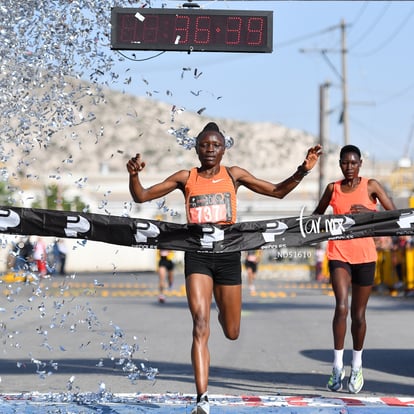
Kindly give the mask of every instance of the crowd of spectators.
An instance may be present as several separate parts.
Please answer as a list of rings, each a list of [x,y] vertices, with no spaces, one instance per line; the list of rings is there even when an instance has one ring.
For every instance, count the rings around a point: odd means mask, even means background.
[[[17,242],[13,242],[9,255],[8,266],[8,270],[16,272],[30,272],[35,273],[40,277],[46,277],[52,275],[65,275],[65,270],[67,250],[63,239],[57,239],[52,243],[47,244],[43,238],[22,237]]]

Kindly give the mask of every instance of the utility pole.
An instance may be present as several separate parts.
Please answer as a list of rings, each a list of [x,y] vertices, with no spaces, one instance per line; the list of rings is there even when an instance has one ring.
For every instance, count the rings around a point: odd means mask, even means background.
[[[319,142],[322,147],[324,147],[325,143],[329,141],[329,123],[328,119],[329,111],[329,97],[328,90],[331,85],[329,81],[319,86],[319,102],[320,106],[319,117]],[[319,199],[321,199],[325,186],[325,169],[324,156],[320,157],[318,162],[319,166]]]
[[[328,30],[334,30],[340,28],[341,32],[341,47],[339,52],[341,53],[341,74],[336,68],[334,64],[329,59],[327,55],[329,52],[338,53],[338,49],[300,49],[300,52],[304,53],[311,52],[319,52],[325,60],[326,62],[335,73],[340,80],[341,84],[342,98],[342,108],[340,116],[340,121],[343,125],[343,137],[344,145],[349,144],[349,127],[348,108],[349,104],[348,97],[347,58],[346,26],[344,19],[342,19],[340,25],[333,26]]]
[[[346,57],[347,53],[346,38],[346,27],[344,19],[342,19],[341,24],[341,40],[342,45],[341,49],[342,63],[342,74],[341,78],[342,82],[342,117],[343,127],[344,141],[344,145],[349,145],[349,129],[348,106],[348,96],[347,73],[347,64]]]

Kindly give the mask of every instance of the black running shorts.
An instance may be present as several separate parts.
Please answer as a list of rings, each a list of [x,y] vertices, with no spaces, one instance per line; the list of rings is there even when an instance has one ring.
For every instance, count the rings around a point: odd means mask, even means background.
[[[250,268],[254,274],[255,273],[257,272],[257,262],[256,262],[245,260],[245,268],[248,269]]]
[[[195,273],[204,274],[213,278],[214,283],[221,285],[239,285],[242,283],[241,270],[241,252],[225,253],[207,253],[185,252],[184,267],[185,277]]]
[[[350,263],[337,260],[329,260],[329,271],[332,276],[336,268],[344,268],[351,277],[352,284],[355,284],[361,286],[369,286],[373,285],[375,276],[376,262],[372,262],[355,264],[350,264]]]
[[[174,268],[174,263],[173,261],[168,259],[165,257],[161,257],[158,264],[158,267],[165,267],[168,271],[172,271]]]

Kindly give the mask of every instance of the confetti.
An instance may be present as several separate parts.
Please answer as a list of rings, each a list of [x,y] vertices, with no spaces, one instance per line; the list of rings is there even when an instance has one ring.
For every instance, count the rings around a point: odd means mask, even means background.
[[[189,127],[181,127],[177,129],[171,127],[168,131],[168,133],[176,137],[176,141],[178,145],[182,146],[186,149],[189,150],[194,148],[196,144],[196,137],[189,136]],[[225,136],[225,145],[226,149],[231,148],[234,144],[234,139],[229,136]]]
[[[145,20],[145,16],[141,14],[138,12],[135,14],[135,16],[139,21],[143,22]]]
[[[78,162],[78,152],[87,152],[91,146],[96,147],[94,157],[98,156],[105,162],[117,154],[124,155],[123,145],[114,140],[110,155],[105,150],[105,137],[108,133],[99,123],[97,106],[108,104],[103,91],[114,83],[130,86],[134,84],[133,72],[127,69],[121,74],[117,73],[114,66],[124,58],[110,49],[110,8],[107,2],[92,1],[38,0],[35,6],[26,0],[3,0],[0,6],[0,109],[2,116],[0,123],[0,181],[7,184],[12,177],[15,182],[24,181],[25,189],[20,189],[18,184],[8,187],[14,194],[7,199],[14,204],[31,205],[40,201],[28,188],[41,186],[45,177],[57,184],[65,183],[79,193],[88,186],[88,176],[79,176],[84,171]],[[103,356],[97,355],[98,366],[103,366],[104,357],[110,358],[131,381],[141,378],[154,380],[159,370],[133,360],[140,346],[115,321],[107,338],[91,336],[97,332],[104,332],[103,323],[89,305],[80,304],[71,292],[77,274],[68,275],[55,289],[56,298],[51,302],[46,284],[53,281],[40,279],[29,263],[25,263],[23,271],[24,285],[2,285],[4,292],[4,303],[0,310],[2,317],[8,317],[8,326],[30,311],[42,324],[25,328],[34,331],[37,343],[26,343],[17,339],[21,333],[0,322],[1,341],[10,348],[27,350],[32,364],[17,363],[17,367],[29,369],[34,364],[33,373],[42,381],[59,369],[59,362],[50,358],[71,350],[73,345],[65,344],[63,339],[56,340],[53,335],[70,332],[72,338],[80,338],[74,349],[84,349],[91,344],[102,344]],[[131,106],[127,114],[119,115],[113,123],[122,127],[126,116],[136,122],[140,121],[140,114]],[[107,395],[105,383],[101,380],[97,394],[85,396],[85,401]],[[108,200],[112,191],[107,189],[98,208],[109,214]],[[44,161],[53,162],[54,167],[36,171],[34,167]],[[177,105],[170,114],[173,121],[185,110]],[[69,392],[75,388],[75,376],[71,375],[67,381],[66,387]],[[116,7],[131,7],[131,0],[117,0]],[[133,209],[132,202],[124,205],[124,214],[129,215]],[[87,240],[78,240],[73,250],[87,246]],[[138,137],[144,136],[138,129],[147,131],[147,126],[139,125],[136,129]],[[95,207],[88,204],[79,208],[86,213]],[[164,204],[163,209],[172,215],[178,214]],[[104,283],[94,280],[93,287],[103,287]],[[163,126],[166,122],[160,114],[158,122]],[[146,79],[142,79],[141,87],[151,83]],[[7,247],[8,241],[0,240],[1,247]],[[138,12],[136,18],[143,22],[143,16]],[[157,94],[158,90],[152,89],[147,95]],[[167,90],[166,94],[172,97],[173,91]],[[196,70],[193,77],[202,75]],[[192,68],[183,68],[183,74]],[[42,359],[35,354],[38,349]],[[84,337],[85,329],[90,337]]]

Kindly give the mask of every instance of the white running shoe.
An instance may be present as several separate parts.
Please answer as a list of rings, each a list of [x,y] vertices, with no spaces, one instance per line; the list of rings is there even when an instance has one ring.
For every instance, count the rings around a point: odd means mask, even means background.
[[[210,414],[210,405],[208,399],[207,393],[204,393],[201,397],[200,401],[198,402],[191,412],[191,414]]]
[[[334,367],[332,371],[332,373],[327,384],[327,388],[332,391],[337,392],[337,391],[341,391],[343,386],[342,382],[345,376],[345,369],[343,368],[339,369]]]
[[[364,384],[364,380],[361,366],[359,369],[352,369],[351,372],[348,383],[348,389],[350,393],[354,393],[355,394],[360,392]]]

